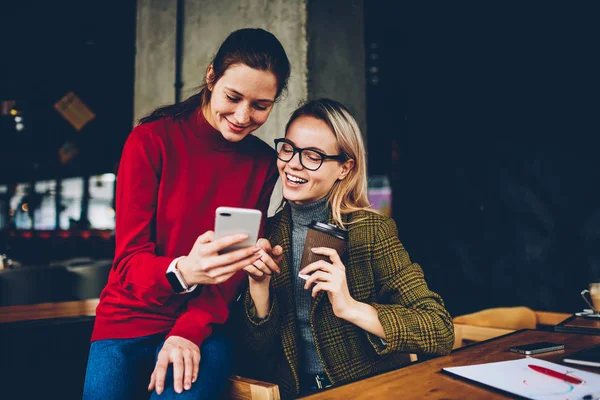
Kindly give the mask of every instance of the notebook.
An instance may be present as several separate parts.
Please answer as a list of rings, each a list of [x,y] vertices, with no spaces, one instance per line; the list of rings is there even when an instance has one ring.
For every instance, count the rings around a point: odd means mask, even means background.
[[[552,400],[580,400],[586,396],[594,394],[600,391],[600,374],[593,373],[531,357],[527,357],[522,359],[465,366],[443,368],[444,372],[506,392],[529,399]],[[568,375],[584,381],[579,384],[573,384],[565,381],[536,371],[530,368],[529,365],[544,367],[560,373]]]
[[[569,363],[595,367],[600,367],[600,345],[596,345],[596,346],[582,350],[571,355],[563,359],[564,362]]]

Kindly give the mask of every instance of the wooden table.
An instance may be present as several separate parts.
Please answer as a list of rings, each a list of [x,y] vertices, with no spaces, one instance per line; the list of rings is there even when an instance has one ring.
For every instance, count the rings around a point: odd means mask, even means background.
[[[47,303],[24,305],[17,305],[0,307],[0,323],[36,320],[85,316],[94,316],[96,308],[100,299],[88,299],[86,300],[73,301],[65,302]]]
[[[441,368],[519,359],[525,356],[509,352],[508,348],[517,345],[541,341],[564,343],[567,347],[562,351],[536,355],[535,357],[562,364],[562,358],[577,351],[600,343],[600,336],[529,330],[522,330],[455,350],[450,355],[412,364],[394,371],[330,389],[304,398],[312,400],[339,399],[461,399],[509,399],[514,397],[460,379],[441,372]],[[576,368],[593,372],[600,372],[598,369],[575,365]]]

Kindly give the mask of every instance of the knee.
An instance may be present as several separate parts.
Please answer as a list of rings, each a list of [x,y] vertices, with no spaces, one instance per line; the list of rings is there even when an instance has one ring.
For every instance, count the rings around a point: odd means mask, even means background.
[[[206,339],[203,343],[200,350],[204,353],[208,353],[216,355],[223,355],[221,356],[231,355],[233,351],[233,344],[230,338],[225,335],[221,333],[214,333]]]
[[[233,354],[233,343],[226,335],[219,333],[214,333],[204,341],[201,347],[201,361],[206,361],[210,360],[211,363],[219,363],[225,365],[231,365]]]

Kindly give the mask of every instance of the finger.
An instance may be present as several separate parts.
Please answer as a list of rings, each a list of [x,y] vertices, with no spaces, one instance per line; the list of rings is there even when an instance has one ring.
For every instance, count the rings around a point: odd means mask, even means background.
[[[257,254],[240,261],[233,264],[219,267],[217,267],[208,272],[208,275],[213,279],[213,283],[220,283],[225,281],[228,277],[233,276],[237,272],[244,269],[246,267],[251,265],[261,257]]]
[[[341,260],[338,253],[335,249],[324,247],[315,247],[310,249],[313,253],[328,256],[332,262],[332,263],[336,263],[340,262],[341,264]]]
[[[322,270],[327,272],[331,272],[332,268],[332,265],[323,260],[319,260],[308,265],[302,269],[302,270],[298,273],[307,275],[312,273],[315,271]]]
[[[210,243],[205,246],[205,251],[208,253],[216,253],[222,250],[235,244],[241,243],[248,238],[248,234],[233,234],[231,235],[227,235],[220,238],[214,240]],[[248,246],[251,248],[254,246]]]
[[[225,266],[229,266],[241,260],[257,255],[256,259],[260,257],[261,248],[257,246],[251,246],[240,249],[224,254],[214,255],[207,260],[207,265],[206,269],[209,270]],[[252,264],[253,260],[245,265]]]
[[[167,352],[160,351],[157,362],[154,372],[155,378],[155,383],[156,393],[160,395],[164,391],[164,386],[165,378],[169,362]]]
[[[274,271],[272,271],[265,261],[266,261],[270,260],[272,265],[274,264],[270,258],[269,256],[262,252],[261,259],[257,260],[253,263],[253,265],[267,275],[271,275]]]
[[[283,256],[283,251],[282,246],[278,245],[274,247],[271,253],[272,256],[275,262],[278,263],[282,260]]]
[[[232,264],[223,266],[213,269],[213,271],[210,271],[209,275],[217,280],[221,280],[222,277],[226,275],[232,275],[236,272],[246,267],[246,266],[253,265],[253,263],[260,259],[260,254],[253,254],[248,257]]]
[[[279,267],[275,261],[267,253],[261,252],[261,261],[268,270],[268,275],[274,272],[278,274],[281,272]],[[263,272],[267,273],[267,271],[262,270],[264,271]],[[256,266],[256,261],[255,264]]]
[[[278,245],[276,245],[272,250],[272,254],[275,255],[281,255],[283,252],[282,246]]]
[[[151,378],[150,383],[148,387],[148,391],[150,391],[154,390],[155,384],[155,371],[153,371],[152,375],[151,373]]]
[[[179,350],[173,351],[171,357],[173,365],[173,387],[177,393],[182,393],[183,389],[183,381],[184,367],[183,356]]]
[[[262,278],[264,275],[265,274],[253,265],[252,265],[244,268],[244,270],[250,277],[255,278]]]
[[[197,238],[194,246],[197,244],[206,244],[212,242],[214,238],[214,232],[210,230],[204,233]]]
[[[262,238],[257,241],[257,246],[261,247],[264,251],[269,252],[273,251],[272,250],[269,240],[265,239],[266,238]]]
[[[272,272],[261,259],[257,259],[259,260],[254,261],[252,265],[253,266],[257,269],[263,274],[268,275],[270,275]]]
[[[201,357],[199,352],[193,352],[192,357],[193,355],[193,367],[192,382],[196,382],[196,381],[198,377],[199,369],[199,365]]]
[[[312,293],[312,297],[315,298],[320,291],[331,291],[327,289],[329,288],[329,287],[328,283],[323,282],[319,282],[318,284],[313,287]]]
[[[248,277],[253,280],[257,282],[262,282],[265,280],[266,276],[263,272],[257,269],[253,266],[249,266],[248,269],[252,269],[251,272],[247,272]]]
[[[332,274],[321,271],[317,271],[310,275],[310,276],[306,281],[304,288],[305,290],[311,288],[309,287],[318,281],[320,282],[323,281],[330,281],[331,279],[331,275]]]
[[[184,352],[184,368],[185,366],[184,375],[184,389],[187,390],[191,389],[192,380],[193,376],[193,359],[192,352],[188,350],[188,351]]]

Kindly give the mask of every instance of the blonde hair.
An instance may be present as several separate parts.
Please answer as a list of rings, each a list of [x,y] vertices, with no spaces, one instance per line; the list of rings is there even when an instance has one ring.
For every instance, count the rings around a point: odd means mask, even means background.
[[[348,159],[354,160],[354,166],[343,180],[336,180],[329,193],[328,204],[335,222],[340,228],[345,228],[342,220],[342,216],[359,210],[376,211],[371,209],[367,194],[366,152],[360,129],[356,121],[347,108],[340,103],[330,99],[320,98],[303,103],[291,116],[285,127],[286,134],[293,121],[302,116],[309,116],[320,120],[326,123],[335,135],[340,151]]]

